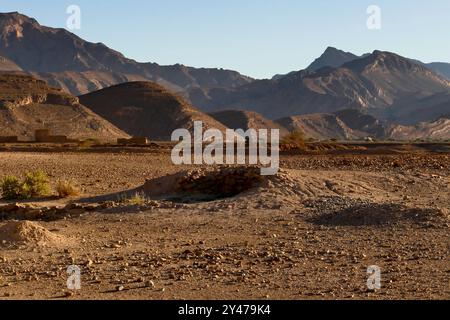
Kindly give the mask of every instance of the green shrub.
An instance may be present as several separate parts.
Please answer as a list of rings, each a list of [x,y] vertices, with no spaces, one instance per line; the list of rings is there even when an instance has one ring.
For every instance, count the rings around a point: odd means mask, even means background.
[[[25,198],[43,197],[47,196],[51,193],[50,182],[48,177],[42,170],[38,170],[38,171],[26,173],[24,181],[22,185],[22,192]]]
[[[13,176],[7,176],[2,179],[2,180],[0,184],[3,199],[10,200],[20,199],[25,197],[23,193],[22,184],[17,177]]]

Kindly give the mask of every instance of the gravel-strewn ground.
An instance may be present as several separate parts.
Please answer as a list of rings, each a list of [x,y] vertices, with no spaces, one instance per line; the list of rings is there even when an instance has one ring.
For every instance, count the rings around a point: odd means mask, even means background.
[[[49,298],[136,299],[353,299],[450,299],[449,235],[450,181],[450,156],[446,154],[402,154],[396,155],[286,156],[282,158],[283,175],[258,189],[233,198],[207,203],[115,208],[105,212],[96,212],[52,222],[38,222],[47,230],[69,241],[44,245],[0,243],[0,298],[25,299]],[[53,181],[68,179],[75,181],[83,190],[85,197],[126,190],[142,185],[147,180],[188,168],[172,166],[168,154],[72,153],[0,153],[0,176],[11,174],[19,175],[28,170],[42,169],[49,173]],[[82,289],[73,293],[66,288],[68,265],[80,265]],[[367,266],[376,265],[381,268],[382,290],[370,291],[367,287]]]

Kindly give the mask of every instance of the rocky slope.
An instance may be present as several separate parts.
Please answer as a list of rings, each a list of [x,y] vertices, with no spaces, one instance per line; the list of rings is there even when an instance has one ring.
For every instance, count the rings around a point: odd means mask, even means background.
[[[4,57],[1,57],[0,55],[0,71],[7,72],[20,72],[23,70],[13,62],[10,60]]]
[[[129,134],[135,136],[144,136],[154,140],[170,140],[172,132],[176,129],[183,128],[192,130],[194,121],[203,121],[205,129],[214,128],[221,130],[226,130],[225,126],[190,105],[180,97],[172,94],[159,85],[151,82],[131,82],[129,83],[121,84],[100,90],[80,97],[81,102],[106,119]]]
[[[450,80],[450,63],[445,63],[437,62],[435,63],[431,63],[427,64],[428,69],[429,68],[438,74]]]
[[[307,70],[312,71],[316,71],[325,67],[330,67],[337,68],[348,62],[361,58],[353,53],[343,51],[332,47],[328,47],[322,55],[318,58],[310,65],[308,66]]]
[[[408,141],[417,140],[450,140],[450,117],[442,117],[437,120],[432,122],[424,122],[414,126],[408,126],[396,125],[389,128],[388,137],[395,140],[410,140]]]
[[[380,138],[384,138],[386,135],[386,125],[371,115],[365,114],[355,109],[347,109],[336,112],[335,115],[347,125],[351,129],[358,133],[358,136]]]
[[[242,110],[224,110],[226,111],[221,111],[210,114],[213,118],[221,123],[227,127],[235,130],[238,129],[248,130],[249,129],[280,129],[280,136],[287,134],[288,130],[279,124],[271,120],[265,118],[261,115],[255,112],[248,111]]]
[[[304,133],[305,137],[320,140],[333,139],[348,140],[357,139],[364,136],[364,134],[356,132],[346,125],[343,121],[333,114],[310,114],[306,115],[286,117],[278,120],[276,122],[290,131],[300,131]]]
[[[410,124],[410,119],[404,117],[408,110],[414,110],[420,108],[421,100],[445,93],[450,93],[450,82],[422,65],[390,52],[376,51],[366,57],[351,61],[338,68],[325,67],[316,72],[302,71],[291,74],[278,80],[266,80],[256,81],[235,89],[213,89],[200,92],[191,90],[190,97],[194,104],[207,111],[215,111],[223,109],[245,109],[255,111],[271,119],[275,119],[289,116],[316,113],[332,113],[345,109],[355,109],[374,116],[378,119]],[[420,118],[413,121],[427,121],[431,120],[429,115],[425,114]]]
[[[119,83],[135,80],[149,80],[159,83],[172,90],[179,91],[194,87],[208,88],[213,87],[234,87],[251,82],[251,78],[239,74],[238,72],[220,69],[197,69],[181,65],[161,66],[155,63],[139,63],[126,57],[120,53],[107,47],[101,43],[91,43],[84,40],[64,29],[51,28],[40,25],[36,20],[21,14],[14,12],[12,13],[0,13],[0,54],[11,60],[25,71],[32,72],[54,85],[67,90],[76,95],[99,89]]]
[[[94,138],[102,140],[113,140],[120,137],[128,137],[128,135],[85,107],[80,104],[78,98],[47,85],[44,81],[36,79],[28,75],[20,74],[0,73],[0,124],[2,136],[18,136],[23,139],[33,139],[35,129],[49,128],[55,135],[66,135],[72,138]]]

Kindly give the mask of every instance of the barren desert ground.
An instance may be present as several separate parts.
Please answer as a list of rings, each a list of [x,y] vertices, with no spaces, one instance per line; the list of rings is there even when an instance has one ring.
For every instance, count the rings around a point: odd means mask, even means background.
[[[0,177],[13,174],[20,176],[26,171],[43,169],[54,182],[61,179],[74,181],[83,193],[79,198],[62,200],[51,198],[15,205],[2,200],[0,228],[4,231],[0,245],[0,299],[450,299],[449,231],[450,187],[450,153],[446,150],[438,152],[408,148],[383,152],[301,155],[285,155],[281,157],[281,169],[279,175],[259,180],[240,171],[224,170],[230,177],[215,183],[235,187],[250,184],[242,193],[223,199],[152,196],[157,193],[159,186],[170,194],[170,180],[151,180],[188,170],[199,169],[187,175],[191,182],[188,193],[208,181],[207,188],[216,188],[209,168],[197,168],[173,165],[167,151],[143,152],[118,151],[114,152],[46,152],[5,150],[0,153]],[[147,181],[147,187],[139,189],[149,195],[147,201],[135,204],[119,201],[121,192],[142,187]],[[72,264],[81,268],[81,289],[73,291],[67,289],[67,269]],[[373,264],[381,268],[381,289],[372,291],[367,288],[367,268]],[[67,206],[68,202],[88,204]],[[109,197],[95,197],[117,193]],[[198,176],[206,178],[199,183]]]

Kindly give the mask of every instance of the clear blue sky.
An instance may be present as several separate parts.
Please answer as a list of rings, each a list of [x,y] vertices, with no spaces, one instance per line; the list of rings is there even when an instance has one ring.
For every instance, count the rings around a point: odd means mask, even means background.
[[[41,24],[56,27],[65,27],[67,18],[66,7],[72,4],[79,5],[82,11],[82,29],[74,32],[85,39],[94,42],[102,42],[132,58],[142,62],[155,62],[166,65],[178,63],[198,67],[221,67],[234,70],[258,78],[262,78],[304,68],[324,51],[327,45],[360,54],[378,49],[391,51],[427,62],[437,61],[450,62],[450,0],[408,0],[347,0],[341,1],[325,0],[113,0],[14,0],[0,3],[0,12],[17,11],[36,18]],[[368,30],[366,26],[367,15],[366,10],[370,4],[377,4],[382,10],[382,29],[378,31]]]

